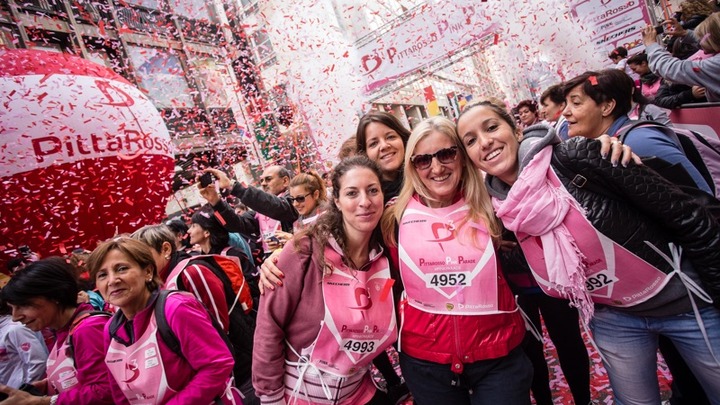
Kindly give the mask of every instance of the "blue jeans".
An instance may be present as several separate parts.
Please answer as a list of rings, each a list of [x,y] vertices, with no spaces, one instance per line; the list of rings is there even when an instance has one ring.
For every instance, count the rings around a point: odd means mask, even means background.
[[[463,374],[453,373],[449,364],[439,364],[414,358],[400,352],[400,362],[402,373],[417,405],[434,405],[438,404],[457,405],[530,405],[530,387],[532,379],[532,365],[519,346],[503,358],[479,361],[464,365]]]
[[[664,335],[670,339],[695,375],[713,404],[720,404],[720,365],[712,356],[703,337],[693,312],[671,316],[657,317],[644,317],[632,315],[606,307],[597,309],[591,324],[594,339],[605,360],[610,382],[618,405],[643,404],[657,404],[661,403],[657,371],[658,335]],[[720,311],[712,306],[699,310],[715,357],[720,358]]]

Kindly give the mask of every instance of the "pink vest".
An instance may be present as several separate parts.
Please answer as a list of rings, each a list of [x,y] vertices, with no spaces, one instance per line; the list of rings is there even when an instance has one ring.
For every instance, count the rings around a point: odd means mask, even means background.
[[[69,349],[69,341],[70,337],[68,336],[59,348],[55,347],[51,349],[48,357],[46,370],[48,383],[48,394],[53,395],[70,390],[79,384],[77,376],[77,370],[74,364],[73,358],[67,356]]]
[[[416,198],[412,198],[402,216],[400,223],[398,247],[400,262],[400,272],[408,299],[408,304],[420,310],[434,314],[481,315],[500,313],[498,303],[498,271],[493,243],[483,224],[467,222],[459,230],[455,226],[468,216],[469,210],[463,199],[447,207],[439,208],[430,208],[419,202]],[[476,240],[472,240],[471,228],[477,229]]]
[[[152,314],[149,324],[142,336],[138,338],[136,342],[127,347],[112,338],[105,360],[107,367],[125,396],[132,405],[150,405],[166,403],[176,392],[170,388],[168,382],[158,343],[157,325],[155,315]]]
[[[311,393],[314,403],[342,403],[347,400],[358,400],[357,395],[363,395],[360,388],[368,392],[374,392],[373,386],[367,384],[367,370],[373,359],[397,340],[397,331],[392,290],[393,281],[391,277],[387,258],[381,257],[372,262],[368,271],[353,270],[344,265],[340,256],[332,247],[325,247],[325,261],[333,267],[333,273],[323,277],[322,285],[325,308],[324,318],[314,343],[300,352],[301,361],[287,362],[285,375],[286,397],[294,397],[301,400]],[[317,396],[324,396],[328,401],[318,400]]]
[[[174,396],[177,392],[169,386],[160,348],[158,341],[158,330],[156,318],[153,310],[147,329],[133,344],[126,346],[112,338],[105,359],[106,365],[121,390],[131,405],[155,405],[164,404]],[[229,379],[226,385],[226,391],[221,398],[222,404],[243,404],[232,386],[232,379]],[[211,404],[216,402],[211,400]]]
[[[576,241],[577,245],[585,257],[586,271],[586,287],[594,303],[620,307],[630,307],[646,301],[658,294],[670,280],[673,274],[667,274],[656,268],[596,230],[593,226],[576,207],[572,206],[563,222]],[[561,297],[559,293],[550,286],[540,237],[517,232],[516,235],[524,254],[536,280],[543,291],[550,296]],[[549,170],[549,180],[554,186],[563,187],[553,170]]]
[[[265,253],[270,253],[271,251],[269,247],[266,242],[266,238],[267,239],[274,235],[277,230],[281,229],[281,224],[278,220],[271,218],[259,213],[256,213],[256,218],[258,222],[261,235],[261,240],[263,248]]]

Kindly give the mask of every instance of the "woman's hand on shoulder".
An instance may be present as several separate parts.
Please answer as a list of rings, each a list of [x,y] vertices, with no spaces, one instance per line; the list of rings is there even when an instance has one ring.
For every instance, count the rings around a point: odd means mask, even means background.
[[[640,157],[633,153],[631,148],[627,145],[623,145],[621,141],[615,137],[611,137],[606,134],[604,134],[596,139],[601,142],[601,148],[600,152],[604,159],[610,156],[610,161],[613,166],[617,166],[619,163],[626,167],[632,160],[637,164],[642,164]]]

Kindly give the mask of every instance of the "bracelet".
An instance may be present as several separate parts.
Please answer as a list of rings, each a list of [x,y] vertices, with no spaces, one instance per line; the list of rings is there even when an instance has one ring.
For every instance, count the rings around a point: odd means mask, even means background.
[[[50,405],[56,405],[58,400],[59,395],[54,395],[50,397]]]

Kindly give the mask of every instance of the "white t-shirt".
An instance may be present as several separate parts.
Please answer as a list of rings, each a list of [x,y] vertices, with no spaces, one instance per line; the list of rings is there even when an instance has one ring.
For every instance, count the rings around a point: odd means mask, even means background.
[[[47,352],[44,346],[44,342],[40,341],[33,331],[18,322],[13,322],[10,315],[0,316],[0,383],[4,384],[17,389],[24,383],[29,383],[41,379],[45,373],[47,358]]]

